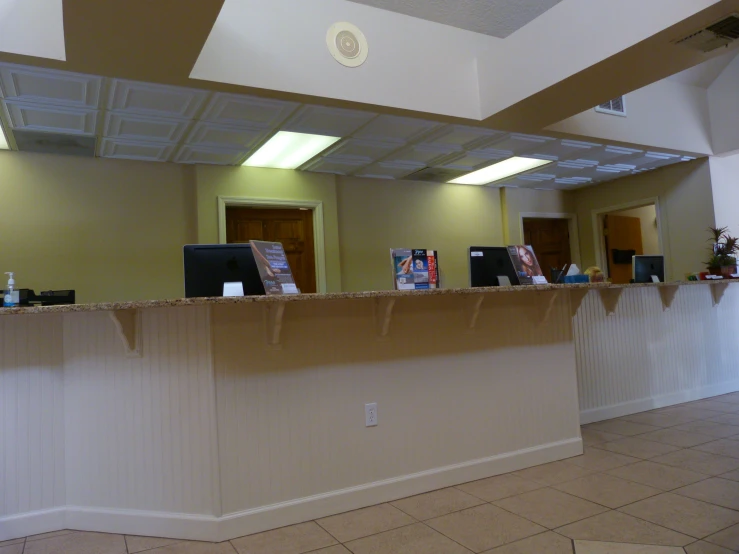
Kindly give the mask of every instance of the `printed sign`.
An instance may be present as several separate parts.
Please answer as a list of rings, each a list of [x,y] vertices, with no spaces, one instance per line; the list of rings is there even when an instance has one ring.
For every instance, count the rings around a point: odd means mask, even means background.
[[[281,243],[275,242],[255,241],[253,239],[250,243],[263,285],[266,295],[299,294],[300,292],[296,285],[283,247]]]
[[[532,247],[527,245],[514,245],[507,247],[512,262],[521,285],[540,284],[548,283],[542,271],[537,260]]]
[[[395,290],[418,290],[439,288],[438,254],[435,250],[417,249],[391,249],[391,260],[393,265],[394,283]]]

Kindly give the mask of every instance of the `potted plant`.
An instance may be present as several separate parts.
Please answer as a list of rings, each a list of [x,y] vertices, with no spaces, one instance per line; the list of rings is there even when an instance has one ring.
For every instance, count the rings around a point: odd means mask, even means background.
[[[739,238],[733,237],[729,234],[728,226],[719,228],[708,228],[711,234],[712,250],[712,254],[707,263],[707,267],[710,274],[715,275],[720,275],[726,277],[737,273],[737,253],[739,253]]]

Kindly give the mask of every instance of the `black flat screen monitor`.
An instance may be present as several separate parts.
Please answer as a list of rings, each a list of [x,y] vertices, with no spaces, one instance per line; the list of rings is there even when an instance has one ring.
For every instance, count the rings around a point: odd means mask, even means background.
[[[244,295],[265,295],[264,286],[261,280],[250,244],[221,244],[219,245],[187,245],[183,247],[184,259],[185,289],[185,297],[218,297],[223,296],[224,283],[242,282]]]
[[[510,281],[511,285],[519,285],[519,281],[508,251],[506,247],[469,247],[470,274],[470,286],[474,288],[481,287],[499,286],[498,276],[506,276]]]
[[[639,255],[632,258],[633,274],[633,281],[636,283],[649,283],[653,282],[652,276],[656,276],[660,282],[665,282],[664,265],[664,256],[651,256]]]

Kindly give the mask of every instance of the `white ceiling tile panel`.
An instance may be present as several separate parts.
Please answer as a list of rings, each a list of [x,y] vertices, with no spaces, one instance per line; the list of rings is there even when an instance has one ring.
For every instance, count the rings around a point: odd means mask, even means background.
[[[447,125],[423,138],[423,144],[431,144],[450,147],[467,150],[473,150],[481,148],[498,139],[503,137],[505,133],[485,128],[473,127],[458,125]]]
[[[300,108],[281,128],[282,130],[301,133],[316,134],[338,137],[348,137],[375,117],[376,113],[319,106],[307,105]]]
[[[487,149],[489,150],[478,150],[461,153],[440,161],[440,167],[468,172],[474,171],[511,156],[499,151]]]
[[[101,143],[100,152],[101,157],[124,159],[147,161],[157,161],[161,162],[168,161],[171,156],[175,146],[171,144],[159,143],[134,142],[108,138],[104,138]]]
[[[105,137],[137,142],[137,141],[150,142],[166,142],[175,143],[181,140],[191,122],[184,120],[147,117],[126,113],[114,112],[107,112],[104,133]]]
[[[43,103],[72,108],[86,108],[97,109],[99,101],[102,77],[79,74],[61,71],[56,71],[8,64],[0,66],[0,90],[5,98],[26,102]]]
[[[380,162],[371,165],[354,174],[361,177],[367,177],[387,179],[401,179],[424,168],[422,164],[416,165],[412,165],[389,163]]]
[[[510,156],[526,154],[543,149],[548,143],[557,142],[555,138],[515,133],[511,133],[490,144],[491,145],[483,150],[496,151],[501,154],[506,154]]]
[[[436,165],[437,161],[448,158],[450,154],[454,153],[458,149],[448,146],[428,144],[418,144],[403,148],[387,156],[383,161],[388,162],[414,165],[415,164],[426,166]]]
[[[111,110],[163,117],[190,119],[194,117],[209,95],[207,91],[186,88],[112,79],[110,88],[107,107]]]
[[[221,125],[205,121],[197,121],[191,130],[186,140],[187,144],[195,146],[202,146],[214,148],[224,148],[238,150],[246,150],[251,151],[258,146],[265,140],[272,131],[263,129],[251,129],[244,127],[240,127]]]
[[[340,141],[327,152],[325,156],[330,156],[333,158],[342,158],[366,161],[367,164],[385,157],[402,147],[397,143],[391,143],[350,138]]]
[[[368,164],[360,160],[341,159],[330,157],[323,157],[312,161],[305,165],[302,169],[309,171],[345,175],[352,174]]]
[[[537,157],[558,160],[574,157],[581,158],[587,158],[589,152],[603,145],[595,143],[568,140],[549,141],[537,148],[533,154]]]
[[[189,145],[184,145],[178,151],[175,156],[173,161],[178,163],[195,164],[228,165],[240,165],[249,153],[244,150],[234,150],[220,149]]]
[[[381,115],[374,119],[354,134],[355,137],[370,140],[404,142],[402,143],[413,142],[419,140],[427,134],[441,127],[444,124],[413,118],[399,117],[388,115]]]
[[[233,94],[215,93],[199,119],[225,125],[244,126],[255,129],[273,129],[278,127],[299,107],[299,103]]]
[[[92,110],[69,108],[5,100],[3,104],[4,110],[12,129],[25,129],[39,131],[72,134],[94,134],[96,130],[97,111]]]
[[[630,148],[611,146],[606,146],[602,148],[598,148],[588,151],[586,156],[577,156],[597,162],[600,164],[618,162],[616,161],[627,159],[636,155],[644,153],[642,150]]]

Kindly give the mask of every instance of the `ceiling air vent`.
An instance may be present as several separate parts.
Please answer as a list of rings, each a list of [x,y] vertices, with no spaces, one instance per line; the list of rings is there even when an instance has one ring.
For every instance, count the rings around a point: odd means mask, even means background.
[[[739,38],[739,14],[733,14],[707,27],[679,40],[675,41],[676,44],[686,47],[692,50],[707,53],[723,47],[727,46]]]
[[[96,140],[94,136],[69,135],[25,130],[14,130],[13,134],[19,151],[40,153],[82,156],[94,157],[95,151]]]
[[[625,104],[625,100],[623,96],[621,96],[604,103],[595,108],[595,111],[602,113],[621,116],[626,116]]]

